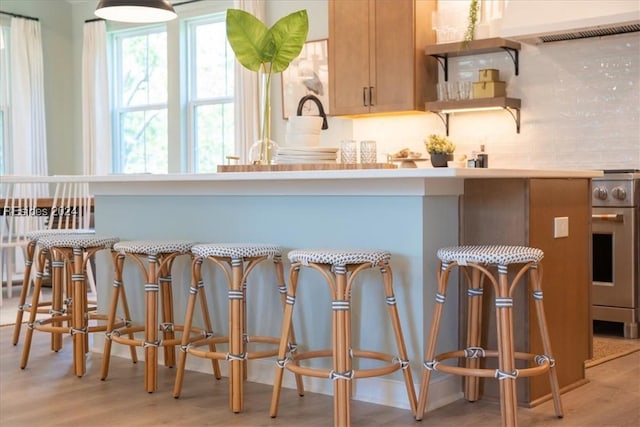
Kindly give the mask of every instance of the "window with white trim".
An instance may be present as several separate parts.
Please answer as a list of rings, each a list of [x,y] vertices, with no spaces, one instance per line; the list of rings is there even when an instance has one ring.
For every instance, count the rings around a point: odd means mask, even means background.
[[[177,172],[200,173],[215,172],[218,164],[225,164],[225,157],[237,153],[234,129],[234,55],[226,39],[225,11],[217,13],[184,18],[173,23],[110,31],[111,58],[113,147],[113,173],[168,173]]]
[[[112,119],[114,142],[113,157],[113,173],[168,173],[167,93],[167,34],[163,26],[158,26],[115,33],[112,38],[114,51],[113,60],[113,114]]]
[[[187,23],[188,33],[188,95],[187,108],[189,145],[193,150],[190,155],[193,172],[215,172],[217,164],[224,164],[225,157],[235,153],[234,132],[234,56],[226,40],[226,30],[224,13],[208,18],[192,20]]]

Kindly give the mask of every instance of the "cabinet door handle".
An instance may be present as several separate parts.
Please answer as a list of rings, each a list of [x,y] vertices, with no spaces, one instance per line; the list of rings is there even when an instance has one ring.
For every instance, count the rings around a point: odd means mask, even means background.
[[[363,87],[362,94],[362,98],[363,106],[367,107],[366,96],[366,87]]]
[[[369,88],[369,104],[370,106],[374,106],[373,99],[373,88],[371,85]]]

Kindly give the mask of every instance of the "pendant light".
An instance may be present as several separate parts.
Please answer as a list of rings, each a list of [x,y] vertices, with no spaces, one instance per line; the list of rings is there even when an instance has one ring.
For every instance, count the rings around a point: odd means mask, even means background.
[[[168,21],[176,18],[177,14],[168,0],[100,0],[96,8],[95,15],[106,20],[134,23],[152,23]]]

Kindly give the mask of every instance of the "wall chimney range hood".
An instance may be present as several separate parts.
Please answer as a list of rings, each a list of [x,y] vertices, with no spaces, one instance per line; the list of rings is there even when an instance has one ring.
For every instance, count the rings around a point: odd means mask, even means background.
[[[500,36],[528,43],[537,44],[560,41],[599,37],[640,31],[640,0],[614,0],[604,1],[582,0],[557,0],[553,1],[535,0],[506,0],[504,14],[501,25]]]

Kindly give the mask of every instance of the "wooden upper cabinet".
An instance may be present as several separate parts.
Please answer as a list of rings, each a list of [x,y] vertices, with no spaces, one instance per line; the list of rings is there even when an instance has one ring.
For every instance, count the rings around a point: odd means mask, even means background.
[[[423,110],[425,101],[435,99],[435,87],[437,79],[437,62],[424,54],[424,48],[435,41],[431,23],[431,15],[436,5],[436,1],[420,0],[329,0],[329,50],[330,112],[334,115]]]

